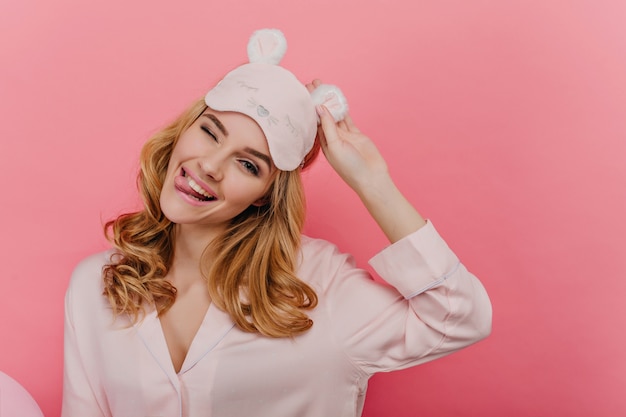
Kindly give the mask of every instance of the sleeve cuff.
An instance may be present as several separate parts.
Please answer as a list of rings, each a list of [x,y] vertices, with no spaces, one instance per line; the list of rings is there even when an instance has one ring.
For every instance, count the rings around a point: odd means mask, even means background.
[[[459,268],[460,263],[458,259],[438,233],[430,221],[422,228],[389,246],[370,259],[369,263],[382,278],[397,289],[405,298],[409,299],[442,283]]]

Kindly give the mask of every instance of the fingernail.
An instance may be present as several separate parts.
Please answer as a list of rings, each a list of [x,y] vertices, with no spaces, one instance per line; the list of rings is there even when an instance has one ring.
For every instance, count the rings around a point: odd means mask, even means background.
[[[316,108],[317,113],[319,116],[323,116],[325,113],[325,109],[323,105],[317,105]]]

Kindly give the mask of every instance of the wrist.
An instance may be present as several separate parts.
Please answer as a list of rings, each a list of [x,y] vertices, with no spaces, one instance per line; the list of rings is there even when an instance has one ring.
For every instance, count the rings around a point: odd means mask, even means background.
[[[381,228],[391,243],[395,242],[424,226],[426,223],[425,219],[419,214],[408,200],[404,196],[396,186],[389,175],[374,179],[369,186],[360,189],[359,196],[371,215]]]
[[[365,178],[360,178],[357,186],[353,187],[355,191],[362,201],[367,205],[372,203],[389,201],[398,196],[399,192],[389,173],[386,172]]]

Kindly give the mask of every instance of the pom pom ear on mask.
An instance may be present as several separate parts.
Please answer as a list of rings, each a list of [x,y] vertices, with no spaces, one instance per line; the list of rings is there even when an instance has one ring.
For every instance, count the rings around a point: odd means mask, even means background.
[[[262,29],[254,32],[250,38],[247,47],[247,52],[250,63],[265,63],[274,65],[278,65],[286,53],[287,47],[287,42],[283,33],[277,29]]]
[[[333,85],[323,84],[315,89],[311,94],[311,98],[315,106],[324,105],[330,112],[336,122],[343,120],[348,111],[348,105],[345,97],[339,88]]]

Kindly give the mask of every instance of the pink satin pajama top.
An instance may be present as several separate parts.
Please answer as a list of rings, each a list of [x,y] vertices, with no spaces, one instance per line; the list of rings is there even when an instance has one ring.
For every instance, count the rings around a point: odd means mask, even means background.
[[[316,290],[320,303],[309,315],[315,323],[310,331],[294,338],[275,339],[240,331],[225,313],[211,304],[179,373],[174,370],[159,320],[152,310],[141,323],[131,325],[124,316],[113,323],[111,309],[103,294],[102,268],[112,252],[96,254],[82,261],[75,269],[66,295],[63,417],[356,417],[361,415],[368,379],[375,373],[400,369],[426,362],[458,350],[487,336],[491,326],[491,305],[483,286],[460,262],[429,222],[423,228],[386,248],[370,260],[370,264],[390,286],[375,282],[367,272],[356,267],[351,256],[339,252],[335,246],[323,240],[303,237],[298,276]]]

